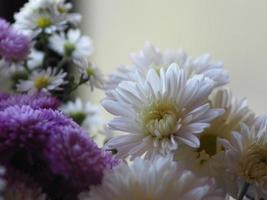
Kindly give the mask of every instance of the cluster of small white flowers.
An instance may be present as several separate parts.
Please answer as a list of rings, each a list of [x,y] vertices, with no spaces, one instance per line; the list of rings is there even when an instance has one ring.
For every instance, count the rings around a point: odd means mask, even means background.
[[[69,23],[76,24],[80,22],[81,18],[80,14],[76,13],[69,13],[72,7],[71,3],[66,3],[65,0],[31,0],[23,6],[19,12],[15,14],[15,22],[14,26],[21,30],[34,35],[38,34],[43,31],[50,33],[54,32],[58,30],[63,30],[65,26]]]
[[[14,60],[8,61],[1,59],[0,69],[2,74],[10,79],[11,85],[13,89],[15,88],[19,92],[43,91],[64,96],[68,95],[79,86],[87,82],[91,88],[103,88],[103,76],[99,69],[95,65],[88,61],[89,57],[93,52],[93,43],[89,36],[82,35],[78,26],[81,20],[80,14],[71,12],[72,4],[65,1],[67,0],[29,0],[14,17],[15,21],[11,26],[16,30],[28,36],[31,41],[31,47],[28,55],[25,60]],[[58,89],[64,89],[59,92]],[[74,77],[73,72],[76,72]]]

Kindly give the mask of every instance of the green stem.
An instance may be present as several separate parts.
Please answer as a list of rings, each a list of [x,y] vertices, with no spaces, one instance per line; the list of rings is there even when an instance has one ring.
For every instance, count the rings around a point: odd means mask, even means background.
[[[78,81],[80,82],[75,85],[73,85],[75,86],[71,88],[69,92],[71,93],[75,90],[81,85],[85,83],[90,79],[86,78],[83,78],[81,77],[80,81]]]
[[[64,101],[68,99],[68,98],[71,94],[73,92],[80,86],[85,83],[89,80],[89,78],[85,78],[82,76],[81,75],[79,82],[73,84],[73,86],[68,89],[67,92],[66,91],[62,98],[63,100]]]
[[[45,32],[44,28],[38,37],[37,44],[38,48],[39,48],[44,52],[44,56],[43,63],[42,63],[44,68],[46,68],[47,60],[49,57],[49,50],[48,46],[49,42],[49,35],[46,33]]]
[[[28,74],[32,73],[31,72],[31,71],[28,66],[27,61],[25,59],[23,66],[25,70],[27,73]]]
[[[249,187],[249,183],[245,182],[243,185],[239,195],[238,194],[238,199],[236,200],[243,200],[243,199],[246,194]]]

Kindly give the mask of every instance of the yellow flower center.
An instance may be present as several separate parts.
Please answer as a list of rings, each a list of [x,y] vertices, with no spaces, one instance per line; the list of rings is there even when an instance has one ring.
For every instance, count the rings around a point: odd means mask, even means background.
[[[66,13],[67,12],[66,8],[65,8],[62,6],[58,6],[58,12],[62,14]]]
[[[50,82],[48,77],[42,76],[40,76],[36,78],[34,82],[34,84],[36,89],[40,90],[48,86]]]
[[[180,113],[175,104],[175,103],[167,101],[168,100],[160,100],[158,101],[153,103],[143,110],[142,114],[143,124],[145,135],[151,135],[154,137],[160,138],[167,137],[171,136],[175,131],[176,130],[179,119]]]
[[[247,182],[254,181],[267,181],[267,143],[265,142],[259,142],[261,143],[254,144],[250,146],[247,150],[241,157],[239,165],[241,174],[246,180]]]
[[[36,25],[40,28],[46,28],[52,25],[53,24],[51,18],[50,18],[46,16],[43,16],[39,18],[36,20]]]

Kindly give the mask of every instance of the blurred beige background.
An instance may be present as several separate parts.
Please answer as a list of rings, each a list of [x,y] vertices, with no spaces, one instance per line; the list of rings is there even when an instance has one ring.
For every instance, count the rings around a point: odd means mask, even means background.
[[[266,54],[267,50],[267,0],[261,0],[252,1],[248,0],[132,0],[79,0],[79,8],[83,15],[83,29],[86,34],[90,35],[94,42],[95,52],[92,58],[95,63],[107,74],[113,71],[118,65],[130,63],[128,53],[139,50],[143,47],[144,41],[149,41],[162,49],[168,48],[182,48],[189,54],[195,56],[209,52],[215,60],[220,60],[224,62],[225,68],[229,71],[231,78],[231,86],[235,94],[239,96],[247,97],[252,108],[259,114],[267,113],[267,108],[265,105],[267,101],[267,58]],[[93,94],[93,101],[98,101],[104,96],[100,91]],[[89,94],[88,89],[81,93],[85,99]]]

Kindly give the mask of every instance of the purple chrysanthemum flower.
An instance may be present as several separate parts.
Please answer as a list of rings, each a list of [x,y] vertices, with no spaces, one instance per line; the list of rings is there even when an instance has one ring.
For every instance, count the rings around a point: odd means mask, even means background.
[[[46,153],[51,164],[54,174],[60,174],[67,179],[71,180],[69,186],[65,187],[66,191],[60,190],[65,193],[69,192],[77,194],[77,191],[83,191],[89,188],[89,185],[93,185],[100,184],[101,182],[104,169],[108,168],[109,169],[116,165],[117,161],[112,159],[112,157],[101,151],[92,140],[88,140],[88,136],[79,134],[80,130],[76,128],[69,126],[62,126],[54,129],[54,131],[62,133],[63,134],[53,134],[49,138],[49,144]]]
[[[60,104],[59,100],[52,96],[46,93],[41,93],[43,92],[39,93],[38,93],[30,95],[9,95],[4,93],[0,93],[0,111],[4,109],[9,106],[20,105],[18,106],[27,105],[35,109],[40,108],[47,108],[54,109],[54,110],[58,108]]]
[[[8,35],[10,27],[10,24],[5,20],[1,18],[0,19],[0,41],[4,39]]]
[[[23,106],[11,106],[0,112],[0,163],[6,167],[8,175],[10,170],[15,170],[28,176],[38,185],[41,187],[43,192],[46,193],[49,199],[69,199],[73,200],[77,199],[77,194],[87,189],[89,186],[101,183],[104,169],[109,169],[118,163],[113,159],[111,155],[102,151],[87,137],[85,132],[75,123],[70,119],[66,117],[60,112],[49,109],[33,109],[31,106]]]
[[[9,30],[6,36],[1,40],[0,41],[0,53],[3,58],[7,61],[15,61],[24,60],[28,55],[30,51],[30,38],[23,34],[12,28],[9,28]]]

